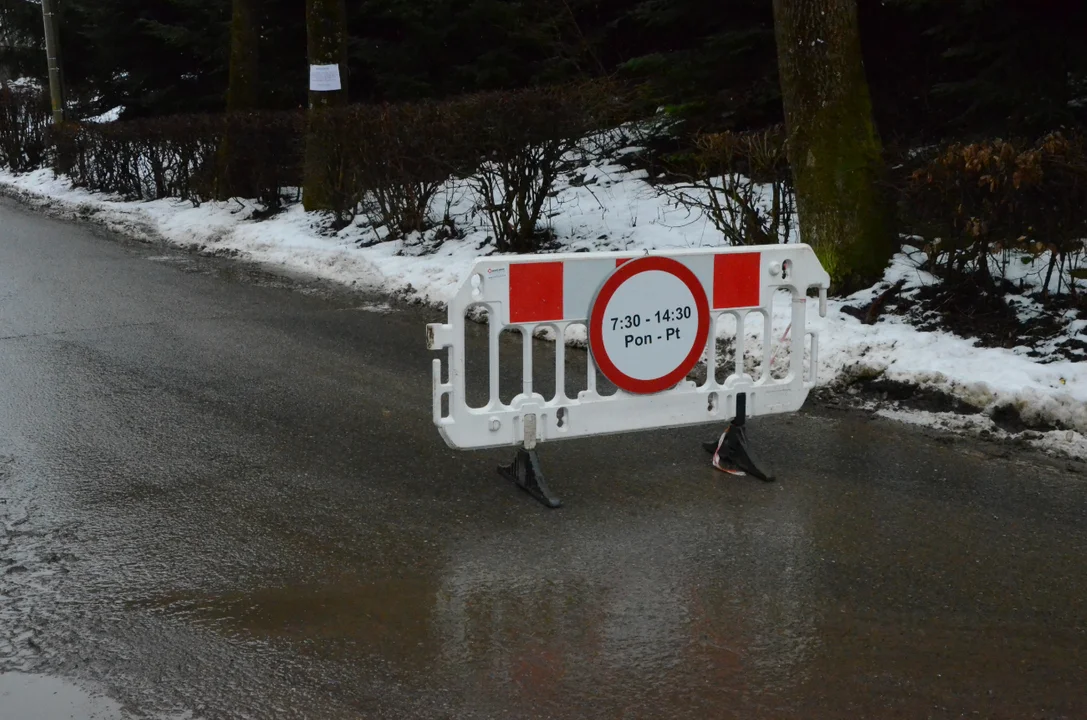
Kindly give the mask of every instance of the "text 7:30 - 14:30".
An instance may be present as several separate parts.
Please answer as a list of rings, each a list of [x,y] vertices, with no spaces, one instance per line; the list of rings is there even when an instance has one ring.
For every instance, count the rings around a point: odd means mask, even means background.
[[[659,311],[643,318],[640,314],[628,315],[621,317],[610,318],[613,330],[638,328],[643,324],[649,324],[655,319],[658,324],[689,319],[692,315],[692,308],[687,306]]]

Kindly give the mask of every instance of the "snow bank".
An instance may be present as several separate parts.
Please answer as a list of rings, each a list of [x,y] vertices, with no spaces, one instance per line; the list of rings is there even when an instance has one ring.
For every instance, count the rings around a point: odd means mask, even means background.
[[[342,283],[383,290],[442,306],[453,294],[477,256],[493,251],[487,230],[474,210],[475,200],[464,186],[449,184],[437,200],[466,232],[464,238],[434,244],[424,236],[384,242],[383,231],[360,221],[334,234],[321,232],[322,218],[294,205],[273,218],[257,222],[249,219],[254,206],[235,202],[193,204],[171,200],[134,203],[69,188],[67,182],[44,170],[17,176],[0,171],[0,186],[32,203],[63,214],[92,219],[125,234],[145,236],[204,251],[237,253],[242,258]],[[1010,404],[1026,421],[1054,425],[1074,431],[1047,435],[1041,445],[1087,457],[1087,363],[1061,362],[1044,363],[1012,350],[980,348],[972,341],[943,332],[923,332],[899,317],[886,315],[874,326],[865,325],[841,309],[870,301],[879,291],[879,286],[847,298],[830,301],[827,318],[819,318],[814,300],[810,310],[811,326],[821,331],[820,383],[846,382],[850,377],[880,375],[884,378],[944,392],[989,413]],[[707,220],[663,198],[640,174],[613,163],[596,163],[562,180],[547,212],[562,251],[714,247],[721,243],[721,236]],[[936,280],[917,269],[919,253],[908,249],[888,268],[885,283],[906,279],[905,298]],[[775,308],[775,328],[789,323],[787,303]]]
[[[843,300],[831,300],[827,318],[817,318],[811,322],[824,333],[819,370],[827,382],[844,372],[881,373],[884,378],[944,392],[989,414],[1004,406],[1012,406],[1028,423],[1056,425],[1087,434],[1087,363],[1067,360],[1045,363],[1014,350],[978,347],[976,342],[941,331],[920,331],[901,317],[886,314],[875,326],[868,326],[841,311],[842,306],[869,302],[877,292],[869,289]],[[903,295],[907,298],[936,279],[917,269],[920,252],[909,248],[897,256],[884,277],[888,283],[906,279]]]

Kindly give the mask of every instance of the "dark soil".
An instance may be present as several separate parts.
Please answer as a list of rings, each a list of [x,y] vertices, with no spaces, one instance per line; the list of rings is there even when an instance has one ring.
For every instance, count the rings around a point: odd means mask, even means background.
[[[877,376],[873,377],[859,377],[837,383],[833,386],[818,388],[812,391],[811,398],[820,405],[835,407],[868,407],[884,405],[895,408],[938,413],[953,413],[961,415],[980,415],[984,410],[948,393],[932,388],[923,388]],[[1026,420],[1016,406],[1008,404],[997,407],[989,413],[990,420],[1000,429],[1011,434],[1062,430],[1067,428],[1049,423]]]
[[[912,325],[923,331],[943,330],[965,338],[976,339],[981,347],[1015,348],[1026,347],[1033,349],[1027,355],[1049,361],[1066,359],[1079,361],[1087,359],[1087,340],[1072,336],[1057,344],[1055,352],[1042,353],[1036,349],[1039,344],[1057,338],[1066,333],[1070,310],[1074,311],[1073,317],[1087,318],[1087,299],[1082,294],[1043,298],[1039,294],[1030,297],[1044,306],[1043,312],[1024,322],[1007,298],[1020,294],[1019,289],[1007,281],[994,283],[965,278],[956,282],[945,282],[890,296],[878,314],[908,317]],[[846,306],[843,311],[863,321],[871,316],[872,304],[860,306]],[[885,284],[880,290],[891,287]]]
[[[933,412],[951,412],[963,415],[972,415],[981,413],[982,409],[944,392],[930,388],[924,388],[881,377],[857,380],[852,386],[859,388],[863,395],[893,402],[912,409]]]

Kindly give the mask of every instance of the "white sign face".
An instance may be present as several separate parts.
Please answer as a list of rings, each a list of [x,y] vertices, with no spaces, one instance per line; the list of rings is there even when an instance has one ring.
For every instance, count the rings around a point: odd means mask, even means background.
[[[310,90],[319,92],[332,91],[338,91],[342,89],[339,65],[335,64],[331,65],[310,65]]]
[[[622,373],[636,380],[655,380],[669,375],[686,361],[698,340],[699,315],[695,298],[687,284],[674,274],[658,270],[650,270],[633,275],[619,286],[606,305],[601,331],[603,347],[612,364]]]

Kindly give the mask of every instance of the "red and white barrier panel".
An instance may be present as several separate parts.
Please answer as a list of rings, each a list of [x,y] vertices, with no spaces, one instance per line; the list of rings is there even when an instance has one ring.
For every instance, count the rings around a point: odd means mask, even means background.
[[[808,289],[818,289],[822,314],[830,278],[806,244],[649,253],[596,253],[480,258],[448,307],[448,323],[427,325],[429,349],[448,349],[448,380],[442,381],[442,360],[435,359],[433,369],[433,419],[449,446],[466,449],[525,444],[577,437],[718,422],[732,418],[737,393],[747,395],[747,414],[753,416],[799,410],[814,383],[818,349],[818,335],[805,325]],[[761,313],[765,328],[761,377],[744,374],[744,332],[737,332],[734,342],[736,362],[722,382],[717,376],[716,330],[719,318],[732,314],[741,330],[749,314]],[[465,395],[465,315],[475,307],[486,309],[489,319],[489,400],[481,407],[469,407]],[[776,291],[786,288],[792,295],[788,372],[783,378],[770,377],[772,305]],[[507,403],[499,398],[499,334],[508,327],[523,330],[521,391]],[[584,388],[571,398],[566,390],[566,348],[561,340],[571,325],[586,325],[590,352]],[[551,327],[559,341],[555,350],[554,385],[545,394],[533,386],[532,336],[538,327]],[[610,396],[597,393],[597,370],[620,390]],[[699,383],[685,379],[703,359],[707,365],[706,379]]]
[[[483,276],[496,290],[503,280],[507,294],[506,313],[502,320],[509,325],[586,320],[596,292],[607,278],[621,265],[639,256],[609,256],[576,254],[572,256],[536,256],[520,258],[504,266],[488,267]],[[760,307],[763,287],[760,281],[765,262],[774,262],[761,252],[675,255],[675,259],[690,270],[704,290],[713,310],[751,308]]]

